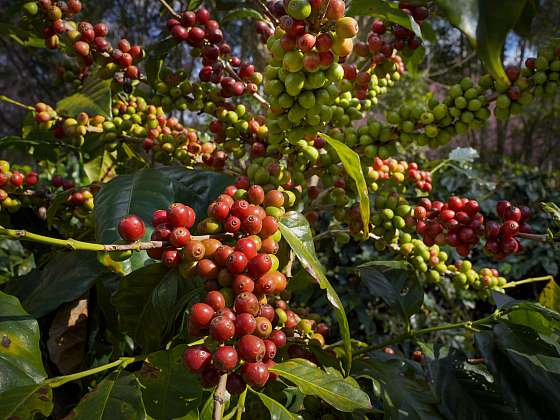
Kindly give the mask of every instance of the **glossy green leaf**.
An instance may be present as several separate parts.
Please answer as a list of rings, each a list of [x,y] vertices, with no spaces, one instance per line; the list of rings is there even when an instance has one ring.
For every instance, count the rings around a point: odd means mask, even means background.
[[[194,302],[203,288],[199,281],[193,279],[185,280],[179,275],[178,270],[170,270],[159,262],[137,270],[125,277],[120,282],[119,287],[112,300],[119,314],[121,326],[145,352],[156,350],[160,346],[162,338],[168,333],[180,310],[186,305]]]
[[[489,373],[476,370],[485,368],[484,365],[472,365],[468,363],[465,354],[458,350],[454,350],[446,357],[435,361],[430,364],[430,374],[434,381],[434,390],[439,399],[439,406],[442,413],[448,418],[474,418],[482,420],[492,420],[498,418],[519,418],[514,409],[503,396],[500,390]]]
[[[352,350],[349,326],[344,307],[336,291],[325,276],[323,268],[315,253],[311,231],[306,218],[300,213],[292,211],[285,214],[282,218],[279,227],[283,237],[289,245],[304,268],[318,283],[321,289],[326,290],[328,300],[335,309],[335,314],[343,341],[346,355],[346,369],[350,370],[352,359]]]
[[[102,80],[92,74],[87,78],[82,87],[78,92],[57,102],[56,111],[60,114],[75,117],[80,113],[84,112],[91,116],[96,115],[101,115],[107,118],[112,118],[111,95],[111,80]]]
[[[40,384],[34,384],[12,388],[4,392],[0,392],[0,415],[2,419],[32,419],[39,415],[46,417],[50,415],[53,409],[52,394],[52,390],[49,386]]]
[[[143,169],[132,174],[118,176],[102,187],[100,191],[95,197],[95,203],[94,214],[97,240],[101,243],[110,244],[120,239],[117,229],[120,219],[130,214],[135,214],[144,220],[146,229],[143,240],[148,240],[153,230],[150,223],[153,211],[160,209],[166,209],[174,200],[174,191],[171,179],[155,169]],[[130,260],[134,269],[141,267],[150,259],[145,252],[135,252]]]
[[[98,263],[95,253],[90,252],[66,251],[61,251],[56,253],[42,270],[36,270],[21,278],[15,279],[8,284],[7,290],[20,298],[23,307],[35,317],[39,318],[49,313],[64,303],[69,302],[83,295],[99,280],[115,275]]]
[[[443,15],[451,24],[463,32],[467,37],[473,47],[476,47],[476,34],[479,16],[478,0],[464,0],[460,1],[452,0],[434,0],[434,3],[437,5],[439,13]]]
[[[110,172],[116,160],[116,152],[112,152],[105,150],[101,154],[94,159],[84,164],[84,170],[89,179],[90,183],[98,182],[102,182],[107,179]]]
[[[86,420],[112,420],[119,419],[140,420],[147,419],[146,413],[142,399],[139,381],[132,373],[125,372],[113,372],[104,379],[90,392],[83,397],[78,404],[65,419]]]
[[[153,83],[159,80],[160,74],[165,58],[169,53],[171,49],[177,45],[177,41],[172,37],[168,37],[157,42],[146,50],[146,75],[149,82]]]
[[[141,370],[137,372],[137,376],[142,386],[143,399],[148,415],[156,419],[178,418],[187,414],[189,410],[188,402],[200,398],[202,391],[197,376],[188,372],[185,368],[182,359],[183,353],[187,346],[181,345],[169,350],[160,351],[149,355],[144,362]]]
[[[0,34],[4,35],[8,37],[13,41],[23,47],[40,48],[45,48],[45,39],[35,36],[32,31],[27,31],[23,29],[18,25],[13,25],[8,23],[2,22],[0,25]]]
[[[506,75],[502,63],[502,51],[507,36],[522,16],[527,0],[509,0],[506,7],[501,3],[485,0],[479,0],[479,8],[480,16],[477,28],[478,54],[489,73],[496,79],[501,81],[506,84],[509,84],[509,80]]]
[[[242,8],[235,9],[229,12],[224,16],[223,21],[234,20],[246,19],[250,19],[265,20],[265,19],[261,13],[254,9],[242,7]]]
[[[379,297],[397,313],[406,320],[420,309],[424,299],[424,292],[415,273],[407,269],[406,265],[400,264],[402,262],[393,262],[396,264],[387,265],[387,262],[374,262],[358,267],[362,279],[372,294]]]
[[[414,32],[419,38],[422,34],[419,26],[411,16],[399,9],[395,3],[391,3],[383,0],[352,0],[345,15],[352,16],[374,16],[379,17],[390,22],[396,23]]]
[[[354,361],[352,373],[354,377],[363,377],[373,379],[379,383],[379,390],[382,400],[386,419],[402,419],[406,418],[428,420],[444,418],[439,414],[436,404],[437,400],[431,391],[424,377],[419,377],[414,369],[409,363],[396,359],[388,359],[377,358],[375,353],[371,353],[369,359],[365,360],[361,359]]]
[[[367,237],[369,233],[370,207],[368,189],[362,169],[359,155],[345,144],[324,134],[320,134],[325,140],[337,153],[344,167],[346,172],[355,182],[359,198],[360,211],[363,224],[364,237]]]
[[[274,372],[283,378],[295,384],[304,394],[317,396],[338,410],[345,412],[350,412],[359,409],[367,409],[371,408],[371,404],[368,395],[358,388],[349,383],[340,376],[327,373],[308,361],[301,359],[293,359],[276,365],[269,370]]]
[[[557,312],[560,312],[560,288],[554,280],[550,280],[545,287],[541,292],[539,296],[539,300],[540,304],[544,306]]]
[[[47,376],[42,363],[40,345],[39,347],[40,335],[38,323],[24,309],[16,297],[0,292],[0,393],[19,387],[35,384],[43,380]]]
[[[524,38],[530,38],[531,36],[532,23],[540,7],[538,0],[528,0],[526,3],[521,15],[523,17],[518,20],[513,29],[520,36]]]
[[[263,393],[258,392],[249,387],[250,391],[260,398],[261,402],[265,405],[269,412],[271,420],[296,420],[301,418],[295,414],[290,412],[285,406],[276,400],[270,397]]]
[[[159,172],[164,174],[172,180],[175,197],[176,201],[184,203],[192,207],[195,211],[197,215],[197,221],[202,220],[206,215],[208,205],[220,195],[227,186],[235,183],[235,178],[225,174],[213,171],[195,170],[189,170],[182,167],[163,167]]]
[[[192,10],[191,11],[195,10],[199,8],[203,2],[203,0],[189,0],[188,5],[188,10]]]

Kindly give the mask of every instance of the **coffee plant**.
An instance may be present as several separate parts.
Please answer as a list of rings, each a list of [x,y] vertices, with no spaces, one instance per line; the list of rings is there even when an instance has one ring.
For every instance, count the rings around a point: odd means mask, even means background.
[[[225,15],[211,2],[161,2],[160,38],[149,46],[121,36],[119,27],[88,19],[92,1],[18,1],[11,22],[0,26],[12,41],[31,48],[46,49],[65,62],[57,84],[73,92],[56,103],[26,104],[2,95],[0,100],[25,112],[21,131],[0,139],[0,257],[4,265],[0,279],[0,416],[9,420],[43,418],[86,419],[272,419],[475,418],[547,419],[560,417],[560,292],[552,275],[520,279],[510,267],[535,243],[554,254],[560,233],[560,210],[555,203],[503,198],[490,207],[483,195],[446,187],[445,169],[465,170],[475,157],[466,149],[456,149],[445,161],[425,157],[456,137],[523,113],[530,104],[556,101],[560,74],[560,43],[553,37],[520,66],[502,66],[502,51],[508,32],[530,24],[533,3],[527,0],[490,1],[284,0],[241,2]],[[453,84],[391,108],[381,108],[385,96],[424,61],[434,19],[445,20],[459,28],[477,49],[485,74],[477,78],[458,78]],[[268,60],[262,68],[238,55],[239,47],[228,42],[227,21],[249,23]],[[547,281],[539,302],[515,299],[510,292]],[[177,50],[188,63],[169,59]]]

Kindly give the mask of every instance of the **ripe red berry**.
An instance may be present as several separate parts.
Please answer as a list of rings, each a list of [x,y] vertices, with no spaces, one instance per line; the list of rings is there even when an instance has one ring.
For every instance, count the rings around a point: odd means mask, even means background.
[[[246,313],[242,313],[236,317],[235,322],[236,336],[241,337],[247,335],[253,334],[256,328],[257,324],[254,316],[250,314]]]
[[[177,248],[181,248],[185,246],[189,241],[191,236],[189,230],[183,227],[178,227],[173,230],[169,236],[169,241],[173,246]]]
[[[236,251],[239,251],[246,255],[246,257],[250,259],[255,257],[257,254],[257,245],[253,239],[249,238],[242,238],[237,241],[235,248]]]
[[[277,348],[275,343],[271,340],[270,339],[266,339],[265,341],[264,339],[265,349],[265,354],[263,358],[264,363],[265,362],[269,360],[271,360],[275,358],[277,352]]]
[[[254,289],[254,281],[249,277],[243,274],[235,275],[231,288],[235,294],[239,294],[247,292],[251,293]]]
[[[278,228],[278,223],[277,219],[271,216],[267,216],[262,219],[262,227],[260,233],[261,237],[265,238],[270,236],[277,232]]]
[[[210,205],[210,212],[209,210],[210,215],[216,219],[221,220],[225,220],[228,218],[230,210],[230,204],[229,206],[227,202],[222,201],[218,201]]]
[[[188,229],[194,225],[196,217],[194,210],[188,206],[180,203],[174,203],[169,206],[167,213],[167,217],[170,224],[174,227],[185,227]]]
[[[212,355],[205,346],[194,346],[186,349],[183,354],[183,359],[184,363],[188,370],[194,373],[199,373],[203,371],[209,365],[211,361]]]
[[[266,193],[265,197],[264,204],[267,208],[269,206],[276,207],[282,207],[284,204],[284,196],[282,192],[277,190],[271,190]]]
[[[198,261],[205,257],[205,248],[202,242],[195,240],[189,240],[185,245],[183,249],[183,257],[190,261]]]
[[[499,236],[500,232],[500,224],[496,222],[492,221],[490,221],[486,223],[485,228],[485,235],[487,239],[495,239]]]
[[[258,315],[259,307],[259,302],[256,296],[253,293],[245,292],[237,295],[234,301],[234,308],[236,313],[239,314],[244,313],[248,313],[254,316]]]
[[[519,231],[519,225],[517,221],[513,220],[508,220],[502,225],[501,229],[501,233],[506,237],[512,237],[516,235]]]
[[[119,234],[124,240],[132,242],[140,239],[144,236],[145,230],[144,221],[135,215],[129,215],[120,220],[118,226],[118,230]]]
[[[25,180],[25,184],[28,186],[32,186],[37,184],[39,180],[38,178],[38,174],[35,172],[30,172],[26,175]]]
[[[209,305],[204,303],[197,303],[192,306],[191,312],[190,319],[198,325],[202,327],[207,326],[210,322],[215,314],[215,310]]]
[[[162,263],[166,266],[166,267],[171,268],[175,267],[179,265],[181,261],[181,256],[178,250],[174,248],[169,247],[169,248],[164,249],[161,258]]]
[[[210,19],[210,14],[208,10],[202,7],[196,13],[196,22],[203,25],[207,23]]]
[[[233,395],[238,395],[242,393],[246,388],[246,385],[240,374],[235,373],[231,373],[233,374],[228,375],[226,388],[229,393]]]
[[[268,339],[269,340],[273,342],[276,346],[277,348],[281,348],[285,346],[287,341],[287,339],[286,335],[283,331],[279,330],[273,330]]]
[[[507,208],[504,212],[503,218],[506,220],[512,220],[518,222],[520,222],[522,218],[522,213],[520,208],[511,206],[513,207],[511,207]]]
[[[220,376],[220,372],[212,366],[208,366],[201,372],[200,377],[201,387],[208,389],[213,388],[218,385]]]
[[[251,363],[257,362],[262,360],[265,354],[266,348],[263,340],[255,335],[244,335],[238,340],[237,347],[239,355],[244,361]]]
[[[232,370],[237,366],[238,360],[238,354],[236,350],[233,346],[222,346],[216,350],[213,356],[212,361],[214,366],[218,371],[223,372],[228,372]]]
[[[251,235],[255,235],[259,233],[261,231],[262,227],[262,219],[257,216],[253,215],[249,215],[243,220],[242,225],[243,230],[247,233]]]
[[[209,331],[212,338],[219,342],[223,342],[229,340],[234,337],[235,331],[235,326],[232,320],[228,319],[223,316],[215,316],[210,323]]]
[[[242,366],[241,371],[242,376],[245,382],[250,386],[256,388],[260,388],[264,386],[267,382],[269,378],[269,374],[267,366],[261,362],[255,363],[247,363]]]
[[[230,273],[235,274],[241,273],[246,269],[248,262],[248,258],[243,252],[235,251],[227,257],[225,266]]]
[[[250,203],[245,200],[236,200],[231,208],[230,213],[235,216],[241,219],[243,219],[249,215],[250,213]]]
[[[10,182],[13,186],[18,187],[19,187],[23,184],[24,180],[24,177],[22,173],[18,171],[13,171],[10,178]]]
[[[264,191],[262,187],[258,185],[252,185],[248,190],[248,198],[250,203],[255,205],[259,205],[263,203],[265,195]]]
[[[218,291],[210,291],[207,295],[205,301],[208,305],[212,307],[216,312],[225,308],[225,299],[222,293]]]
[[[263,317],[267,319],[272,322],[275,318],[276,314],[274,309],[271,305],[267,304],[261,304],[260,307],[258,315],[259,317]]]
[[[249,262],[247,268],[250,275],[254,277],[259,277],[269,271],[272,266],[272,260],[269,255],[265,254],[259,254],[252,258]]]
[[[500,200],[502,201],[498,201],[496,205],[496,209],[499,216],[503,219],[505,218],[505,213],[507,209],[508,209],[512,206],[510,202],[505,200]]]
[[[259,296],[272,294],[276,292],[276,284],[274,276],[266,274],[258,278],[258,279],[255,283],[255,293]]]
[[[197,264],[197,273],[203,278],[207,280],[215,279],[218,276],[219,270],[218,266],[210,259],[201,259]]]

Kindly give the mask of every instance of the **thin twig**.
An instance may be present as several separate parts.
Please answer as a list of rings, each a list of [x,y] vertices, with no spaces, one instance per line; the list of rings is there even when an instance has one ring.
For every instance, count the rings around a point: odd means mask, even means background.
[[[223,373],[220,377],[218,385],[214,393],[213,420],[221,420],[223,411],[224,399],[226,389],[228,373]]]
[[[230,63],[224,60],[221,60],[222,64],[223,64],[225,69],[232,77],[238,81],[241,81],[241,79],[232,67]],[[270,105],[262,96],[255,92],[252,95],[259,103],[267,108],[270,108]]]
[[[172,14],[175,18],[180,19],[181,16],[176,12],[173,9],[165,0],[159,0],[162,5]]]

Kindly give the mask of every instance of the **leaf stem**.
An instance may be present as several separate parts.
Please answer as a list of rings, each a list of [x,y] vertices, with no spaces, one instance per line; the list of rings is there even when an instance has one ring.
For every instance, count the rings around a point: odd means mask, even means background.
[[[0,95],[0,100],[25,109],[31,111],[35,111],[35,108],[31,106],[27,105],[24,104],[16,100],[15,100],[3,95]]]
[[[180,19],[181,16],[176,12],[174,10],[165,0],[159,0],[162,5],[172,14],[175,18]]]
[[[86,251],[99,251],[103,252],[124,251],[131,250],[136,251],[160,248],[166,246],[166,242],[159,241],[136,242],[129,244],[118,245],[116,244],[101,244],[85,242],[72,239],[59,239],[32,233],[25,230],[20,230],[10,229],[0,226],[0,236],[6,236],[12,239],[30,241],[55,246],[62,247],[73,250]],[[213,238],[222,238],[230,235],[224,234],[218,235],[210,235],[192,236],[192,240],[203,240]]]
[[[247,392],[247,388],[245,388],[245,389],[240,395],[238,400],[236,416],[236,420],[241,420],[244,411],[245,403]]]
[[[512,288],[520,285],[546,281],[554,281],[554,277],[552,275],[548,275],[546,276],[530,278],[522,280],[510,282],[504,285],[503,288]]]
[[[61,386],[67,383],[108,370],[118,366],[124,369],[127,365],[136,361],[143,360],[145,356],[139,356],[137,357],[122,357],[110,363],[103,365],[84,371],[73,374],[51,378],[45,381],[45,384],[47,384],[52,388],[56,388]]]
[[[475,321],[467,321],[442,325],[421,329],[411,331],[400,335],[396,337],[375,345],[371,345],[355,352],[354,355],[359,356],[374,350],[378,350],[390,345],[397,344],[407,339],[412,339],[419,335],[429,334],[435,332],[453,329],[473,329],[477,326],[482,326],[498,320],[505,315],[508,311],[500,310],[496,310],[493,314]]]
[[[549,242],[551,242],[550,238],[548,235],[544,234],[538,234],[522,233],[518,233],[517,236],[524,239],[540,242],[544,243]]]
[[[228,373],[223,373],[220,377],[218,385],[214,393],[214,400],[213,415],[212,420],[221,420],[223,412],[224,398],[226,389]]]

